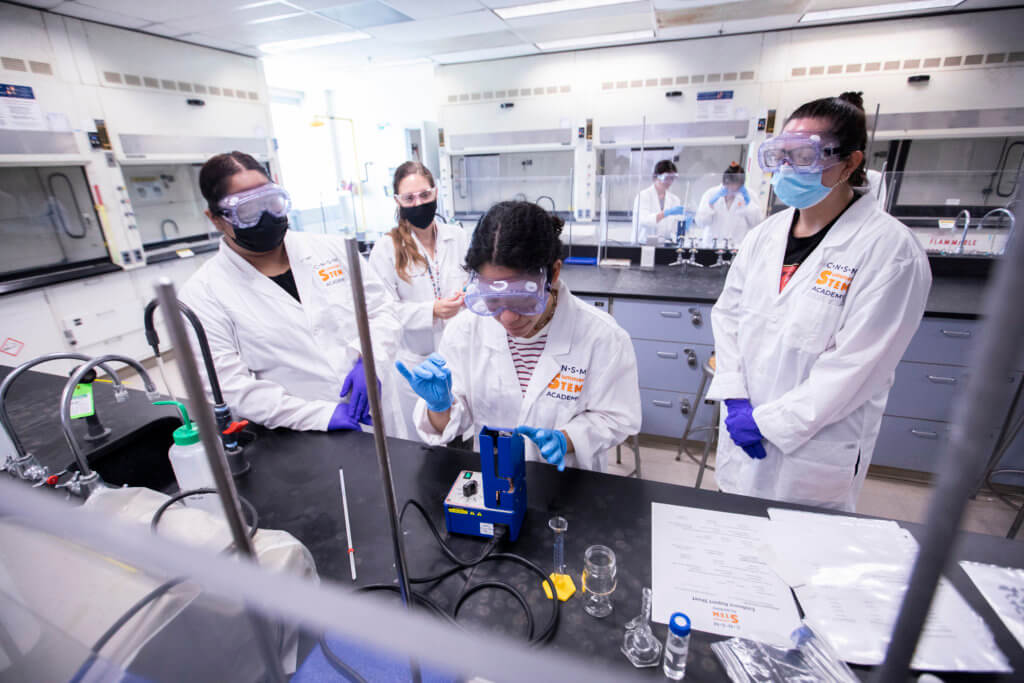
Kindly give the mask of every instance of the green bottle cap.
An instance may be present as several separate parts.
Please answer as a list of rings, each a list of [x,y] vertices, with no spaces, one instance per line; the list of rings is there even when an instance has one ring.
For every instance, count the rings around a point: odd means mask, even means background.
[[[182,426],[174,430],[172,437],[175,444],[181,446],[186,446],[198,443],[200,439],[198,429],[190,419],[184,404],[178,401],[156,401],[152,405],[176,405],[181,414],[183,422]]]

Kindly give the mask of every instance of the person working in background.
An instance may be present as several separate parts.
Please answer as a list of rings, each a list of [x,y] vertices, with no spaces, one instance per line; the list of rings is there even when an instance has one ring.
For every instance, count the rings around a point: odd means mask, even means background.
[[[755,228],[743,243],[726,278],[725,289],[711,312],[718,366],[707,397],[725,401],[723,436],[719,441],[716,477],[722,491],[853,511],[870,463],[894,372],[922,318],[931,281],[928,259],[912,232],[862,194],[867,125],[858,93],[807,102],[792,114],[779,135],[763,142],[757,154],[762,170],[772,173],[774,193],[793,209],[777,213]]]
[[[200,190],[208,205],[207,215],[222,236],[219,252],[189,279],[180,292],[180,299],[193,309],[204,326],[226,402],[237,415],[271,428],[282,427],[298,430],[359,429],[359,424],[370,424],[365,378],[351,292],[350,267],[343,241],[337,237],[288,231],[289,193],[271,181],[262,165],[249,155],[237,151],[213,157],[204,164],[199,175]],[[365,269],[364,282],[374,348],[383,369],[396,355],[399,329],[386,288],[369,269]],[[404,422],[384,402],[389,436]]]
[[[723,174],[721,185],[707,190],[701,198],[695,218],[697,226],[703,230],[703,247],[709,248],[716,244],[719,248],[725,246],[724,240],[728,239],[730,247],[737,247],[748,232],[764,218],[760,208],[752,202],[751,196],[744,185],[745,181],[745,174],[741,166],[733,161]]]
[[[369,258],[370,264],[384,283],[395,302],[396,314],[402,327],[398,358],[408,365],[418,365],[437,349],[445,324],[463,308],[463,287],[467,278],[463,265],[467,247],[467,238],[463,228],[436,222],[437,192],[433,176],[421,163],[409,161],[399,166],[394,173],[393,186],[398,216],[398,225],[375,244]],[[398,393],[401,412],[408,425],[410,438],[416,433],[411,419],[417,396],[406,382],[400,382]]]
[[[399,362],[398,369],[421,398],[415,409],[415,421],[419,434],[429,445],[445,444],[472,428],[476,433],[483,427],[517,430],[527,437],[526,459],[542,459],[563,469],[567,465],[604,472],[606,451],[640,430],[641,411],[636,358],[630,338],[611,316],[578,299],[560,279],[562,221],[533,203],[504,201],[490,208],[473,233],[466,264],[472,273],[464,301],[470,312],[456,317],[445,329],[438,352],[411,370]]]
[[[649,239],[675,241],[678,221],[682,219],[684,211],[679,197],[668,191],[678,175],[675,164],[669,160],[661,160],[655,165],[652,185],[638,193],[633,205],[633,243],[646,244]]]

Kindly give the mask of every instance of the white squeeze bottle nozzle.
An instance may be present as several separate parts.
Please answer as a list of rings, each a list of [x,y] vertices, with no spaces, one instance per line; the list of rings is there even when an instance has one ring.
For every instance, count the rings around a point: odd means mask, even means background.
[[[169,460],[180,491],[202,488],[217,488],[211,471],[206,454],[200,439],[198,427],[190,420],[186,407],[180,401],[156,401],[152,405],[175,405],[181,413],[183,425],[174,430],[172,437],[174,442],[169,451]],[[187,497],[183,502],[187,505],[200,508],[217,515],[224,513],[217,494],[205,494]]]

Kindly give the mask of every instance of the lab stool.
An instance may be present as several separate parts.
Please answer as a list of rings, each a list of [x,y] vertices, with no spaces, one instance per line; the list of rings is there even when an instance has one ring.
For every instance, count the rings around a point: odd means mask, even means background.
[[[641,479],[642,478],[641,467],[641,461],[638,435],[631,435],[627,440],[634,453],[635,463],[635,470],[626,476],[636,476],[636,478]],[[616,464],[621,464],[621,450],[622,444],[616,445]]]
[[[695,488],[700,489],[705,469],[714,471],[714,467],[706,464],[713,444],[717,440],[718,436],[720,413],[720,401],[714,401],[714,408],[712,420],[710,425],[693,428],[693,423],[698,409],[704,402],[708,386],[715,375],[716,363],[714,351],[702,367],[702,375],[695,402],[690,411],[684,431],[680,440],[675,460],[679,461],[684,451],[699,467]],[[697,432],[708,432],[704,447],[702,456],[699,462],[686,448],[686,442],[689,436]]]

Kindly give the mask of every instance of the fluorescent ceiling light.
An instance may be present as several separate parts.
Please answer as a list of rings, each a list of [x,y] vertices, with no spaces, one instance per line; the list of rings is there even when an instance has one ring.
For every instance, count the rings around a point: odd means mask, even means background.
[[[262,24],[277,21],[303,15],[306,13],[299,11],[301,12],[295,12],[277,15],[248,21],[247,24]]]
[[[539,42],[535,44],[542,50],[552,50],[599,45],[611,43],[630,42],[654,39],[654,32],[650,30],[597,35],[554,41]]]
[[[625,4],[630,0],[551,0],[551,1],[520,5],[493,10],[501,19],[511,19],[546,14],[578,10],[618,4]]]
[[[964,0],[910,0],[903,2],[897,2],[866,6],[807,12],[800,19],[799,23],[840,19],[845,19],[896,13],[900,13],[953,7],[961,4]]]
[[[258,45],[259,51],[270,54],[277,54],[310,48],[367,39],[372,37],[364,32],[351,32],[339,33],[296,39],[266,43]]]

